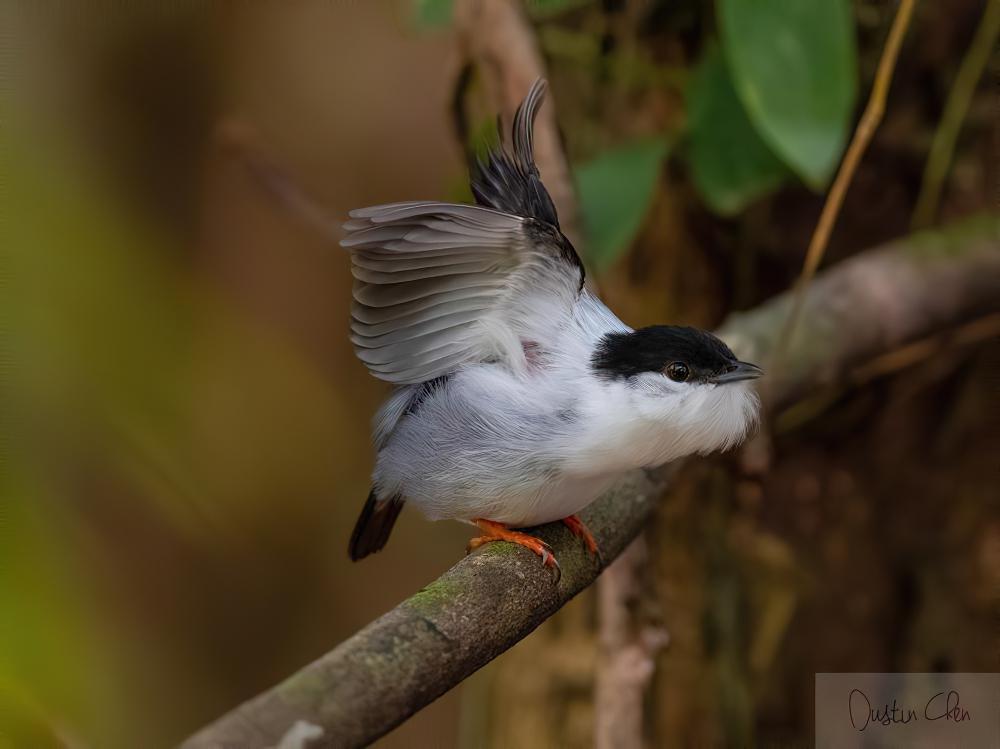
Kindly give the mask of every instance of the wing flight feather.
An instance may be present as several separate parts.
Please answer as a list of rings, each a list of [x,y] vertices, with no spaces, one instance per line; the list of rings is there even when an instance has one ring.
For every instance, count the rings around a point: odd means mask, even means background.
[[[537,81],[516,113],[513,128],[513,151],[501,143],[475,171],[471,185],[479,206],[427,201],[410,201],[353,210],[343,228],[347,234],[341,243],[351,253],[354,280],[351,338],[358,356],[375,376],[396,384],[414,384],[442,376],[465,364],[496,360],[516,369],[525,367],[524,346],[527,342],[545,350],[568,320],[583,284],[583,268],[575,251],[559,230],[554,207],[539,178],[532,151],[532,124],[544,96],[545,81]]]

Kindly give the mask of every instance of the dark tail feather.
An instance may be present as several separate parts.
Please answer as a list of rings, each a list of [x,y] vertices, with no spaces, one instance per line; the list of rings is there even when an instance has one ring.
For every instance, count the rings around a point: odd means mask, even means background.
[[[374,488],[370,493],[352,532],[348,550],[351,561],[357,561],[382,549],[387,542],[393,527],[404,504],[404,500],[396,496],[386,500],[377,499]]]
[[[490,152],[485,160],[473,166],[470,185],[477,203],[520,216],[538,219],[559,228],[558,218],[552,200],[541,181],[538,169],[534,161],[533,144],[533,124],[544,99],[547,83],[542,79],[538,79],[533,84],[524,100],[516,111],[512,128],[513,142],[509,148],[505,141],[502,125],[498,122],[500,141]]]

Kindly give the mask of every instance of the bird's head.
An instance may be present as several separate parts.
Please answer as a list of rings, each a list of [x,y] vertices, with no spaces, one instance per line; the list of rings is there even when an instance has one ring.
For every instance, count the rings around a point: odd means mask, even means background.
[[[730,447],[740,442],[756,424],[760,401],[750,382],[764,374],[758,366],[738,360],[728,346],[711,333],[691,327],[669,326],[652,326],[633,331],[611,333],[604,336],[595,349],[591,364],[598,377],[623,388],[633,411],[639,418],[664,425],[678,442],[678,454],[705,453]]]

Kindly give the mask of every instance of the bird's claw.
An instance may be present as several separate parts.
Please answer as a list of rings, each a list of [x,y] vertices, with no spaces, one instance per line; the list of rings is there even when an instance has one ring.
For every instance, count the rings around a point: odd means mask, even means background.
[[[545,543],[541,554],[542,564],[545,566],[552,568],[554,575],[554,580],[557,585],[561,578],[561,568],[551,550]]]
[[[557,584],[561,578],[561,569],[551,548],[547,543],[536,537],[522,532],[509,529],[503,524],[485,520],[475,520],[476,525],[483,531],[482,535],[472,538],[467,545],[466,550],[467,554],[485,544],[494,541],[508,541],[527,548],[540,557],[543,566],[550,568],[554,571],[554,580]]]
[[[578,537],[583,539],[589,552],[597,559],[599,564],[603,567],[604,563],[603,556],[597,543],[590,531],[577,515],[572,515],[561,520],[573,534]]]

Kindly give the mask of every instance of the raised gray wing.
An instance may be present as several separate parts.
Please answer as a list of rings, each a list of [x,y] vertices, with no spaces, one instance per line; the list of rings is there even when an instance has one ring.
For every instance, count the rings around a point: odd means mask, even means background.
[[[525,366],[524,344],[529,342],[545,350],[569,318],[582,285],[583,270],[574,249],[554,226],[532,218],[523,218],[489,208],[436,202],[406,202],[354,210],[344,228],[348,235],[340,244],[350,250],[355,283],[351,331],[356,353],[376,377],[397,384],[411,384],[433,379],[470,362],[503,361],[515,369]]]

